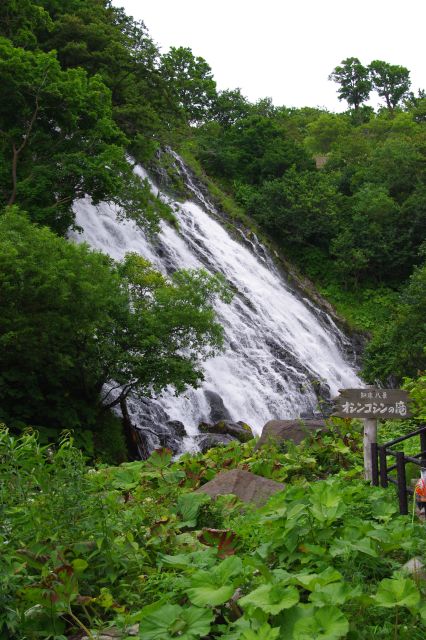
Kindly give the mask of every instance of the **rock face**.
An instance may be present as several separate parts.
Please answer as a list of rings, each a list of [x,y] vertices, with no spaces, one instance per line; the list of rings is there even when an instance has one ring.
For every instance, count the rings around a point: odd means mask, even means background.
[[[176,454],[181,450],[182,444],[182,439],[187,435],[184,424],[177,420],[170,420],[168,414],[158,405],[147,399],[137,399],[130,397],[125,402],[120,405],[125,431],[136,447],[135,458],[147,459],[154,449],[164,447],[171,449]],[[133,450],[130,445],[129,451]],[[137,426],[134,421],[136,418]]]
[[[252,503],[259,507],[265,504],[271,495],[284,489],[285,485],[281,483],[273,481],[243,470],[236,469],[229,471],[222,471],[217,474],[214,479],[197,489],[195,493],[205,493],[213,497],[220,495],[232,494],[237,496],[241,500],[248,503]]]
[[[225,446],[231,442],[236,441],[236,439],[229,435],[225,434],[218,434],[206,433],[208,434],[197,436],[196,441],[202,453],[205,453],[211,448],[219,446]]]
[[[181,421],[175,420],[168,420],[166,424],[174,433],[177,437],[182,438],[188,435],[187,434],[184,424]]]
[[[326,429],[325,420],[300,419],[294,420],[272,420],[267,422],[263,428],[261,436],[256,446],[257,449],[265,444],[270,440],[280,443],[289,439],[296,444],[300,444],[301,441],[309,435],[317,430],[322,430]]]
[[[223,400],[219,394],[211,390],[205,390],[205,396],[210,406],[210,412],[209,419],[214,423],[223,420],[230,420],[231,416],[228,410],[225,406]]]
[[[415,578],[425,580],[426,578],[426,570],[424,565],[422,561],[419,557],[414,557],[403,565],[402,571],[411,575]]]
[[[242,442],[246,442],[254,437],[254,435],[250,427],[243,422],[234,422],[226,420],[222,420],[214,424],[200,423],[199,430],[202,433],[218,434],[222,435],[223,434],[228,435]]]

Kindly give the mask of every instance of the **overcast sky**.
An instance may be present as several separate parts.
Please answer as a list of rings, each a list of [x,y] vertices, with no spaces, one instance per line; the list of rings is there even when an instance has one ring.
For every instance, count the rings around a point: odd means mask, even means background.
[[[123,6],[128,14],[144,21],[153,39],[164,53],[172,46],[190,47],[195,55],[204,57],[211,67],[219,90],[240,87],[243,94],[252,101],[269,96],[275,105],[296,106],[319,106],[335,111],[346,110],[346,103],[337,101],[335,84],[327,79],[333,68],[347,57],[358,57],[365,66],[375,59],[405,66],[411,70],[412,89],[426,88],[425,65],[425,34],[426,0],[296,0],[172,0],[113,0],[115,6]],[[379,101],[375,97],[371,103],[374,107]]]

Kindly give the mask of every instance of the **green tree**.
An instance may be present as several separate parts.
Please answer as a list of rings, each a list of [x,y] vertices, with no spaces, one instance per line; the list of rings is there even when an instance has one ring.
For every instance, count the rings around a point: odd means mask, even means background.
[[[342,60],[341,65],[336,66],[332,73],[330,74],[329,79],[337,82],[340,86],[338,90],[338,96],[339,100],[343,99],[347,101],[349,106],[354,108],[356,112],[364,102],[368,100],[372,87],[372,83],[369,76],[369,70],[361,64],[358,58],[352,57]]]
[[[407,277],[414,265],[418,265],[421,261],[420,257],[421,247],[425,240],[426,236],[426,185],[419,185],[416,189],[404,202],[401,207],[401,214],[398,220],[397,245],[396,255],[401,265],[401,276]]]
[[[389,195],[385,187],[370,184],[366,184],[347,202],[346,215],[340,215],[339,222],[339,230],[331,244],[331,251],[338,261],[338,268],[345,278],[349,277],[355,284],[366,277],[379,282],[398,272],[398,267],[395,263],[395,248],[397,240],[397,223],[400,209],[398,205]]]
[[[58,427],[94,428],[101,411],[123,401],[131,391],[147,396],[158,393],[169,383],[181,392],[187,384],[195,385],[202,379],[201,360],[220,349],[223,329],[217,324],[211,303],[216,293],[226,299],[227,292],[222,280],[202,272],[180,271],[169,281],[155,271],[139,256],[131,255],[121,264],[115,264],[107,256],[91,250],[87,245],[75,245],[55,235],[48,228],[35,226],[17,208],[9,208],[0,217],[0,297],[2,304],[0,323],[0,419],[11,424],[21,423]],[[104,384],[114,380],[114,393],[103,393]]]
[[[156,225],[158,221],[154,201],[149,191],[134,174],[125,154],[126,138],[113,121],[110,91],[98,76],[88,77],[83,69],[62,70],[54,53],[33,52],[12,46],[9,40],[0,38],[0,80],[4,93],[10,97],[0,103],[0,205],[12,205],[16,203],[30,211],[33,219],[48,225],[63,234],[73,222],[72,202],[88,193],[95,203],[104,200],[122,206],[125,212],[145,223]]]
[[[396,107],[408,93],[411,83],[409,77],[410,73],[408,69],[399,65],[392,65],[386,62],[379,60],[375,60],[370,63],[368,68],[370,72],[370,76],[373,88],[376,90],[379,96],[385,99],[386,105],[389,111],[393,112]]]
[[[248,116],[252,108],[252,106],[246,98],[241,94],[241,90],[239,88],[232,90],[226,90],[218,92],[217,96],[212,105],[210,115],[211,118],[224,126],[231,126],[241,119]]]
[[[391,317],[387,323],[378,328],[372,340],[367,347],[364,359],[363,377],[370,382],[381,381],[385,383],[391,382],[398,385],[405,376],[416,377],[418,372],[426,370],[426,264],[415,270],[401,296],[399,303],[394,309]]]
[[[278,120],[260,115],[251,115],[238,121],[233,125],[224,129],[218,128],[217,123],[209,123],[201,128],[198,134],[198,141],[199,145],[198,154],[208,171],[217,176],[222,177],[230,181],[235,180],[241,183],[260,185],[263,181],[281,177],[285,171],[294,165],[300,170],[313,168],[314,164],[302,146],[286,135]]]
[[[216,86],[210,66],[202,57],[194,56],[190,48],[180,47],[171,47],[170,51],[161,57],[161,71],[163,76],[170,85],[187,117],[190,122],[199,122],[205,119],[216,98]]]
[[[49,13],[38,3],[31,0],[3,0],[0,5],[0,35],[11,40],[15,46],[20,46],[28,48],[34,48],[37,44],[37,35],[40,30],[45,30],[49,31],[53,25]]]
[[[286,245],[306,245],[311,243],[321,246],[327,246],[330,239],[333,234],[334,218],[338,203],[338,198],[332,177],[321,172],[311,171],[298,172],[294,167],[287,171],[281,179],[265,182],[256,194],[252,196],[247,205],[247,212],[276,238],[280,239]]]
[[[366,167],[366,179],[386,187],[393,198],[402,203],[415,189],[419,184],[424,183],[425,177],[424,167],[425,163],[425,148],[421,138],[420,131],[414,139],[410,139],[403,135],[388,136],[381,145],[376,145],[372,152]]]
[[[426,121],[426,91],[420,88],[416,97],[413,92],[409,92],[404,102],[405,107],[412,115],[414,121],[418,123],[422,123]]]
[[[52,29],[41,38],[41,45],[45,50],[56,49],[62,68],[83,67],[90,75],[99,74],[112,93],[113,114],[116,121],[129,139],[131,150],[141,162],[149,161],[160,144],[170,142],[171,130],[178,129],[184,124],[184,116],[172,88],[160,72],[160,55],[143,22],[137,22],[125,14],[124,10],[93,0],[54,3],[50,0],[43,0],[54,18]]]
[[[350,123],[346,115],[327,113],[323,113],[316,119],[307,125],[307,131],[308,135],[305,139],[305,144],[308,150],[313,153],[328,154],[332,148],[336,144],[350,132]]]

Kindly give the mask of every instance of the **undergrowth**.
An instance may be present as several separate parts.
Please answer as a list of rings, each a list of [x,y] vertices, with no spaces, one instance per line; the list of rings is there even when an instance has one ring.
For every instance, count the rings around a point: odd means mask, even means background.
[[[329,431],[306,439],[300,446],[272,444],[255,451],[255,441],[214,449],[203,455],[185,455],[173,463],[170,450],[158,450],[146,461],[88,468],[81,452],[74,447],[72,437],[66,433],[56,446],[41,446],[33,432],[14,438],[5,427],[0,431],[1,491],[0,558],[0,638],[26,640],[95,637],[112,626],[126,637],[131,628],[143,640],[197,639],[250,640],[366,639],[423,638],[426,632],[425,585],[402,572],[403,563],[415,555],[425,555],[426,543],[423,526],[397,514],[395,491],[369,487],[361,478],[361,434],[346,421],[334,421]],[[226,495],[213,502],[206,494],[192,492],[222,470],[240,468],[286,484],[261,510]]]

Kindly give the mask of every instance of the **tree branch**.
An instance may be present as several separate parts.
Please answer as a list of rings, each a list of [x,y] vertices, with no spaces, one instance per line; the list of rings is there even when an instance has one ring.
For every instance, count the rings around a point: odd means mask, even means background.
[[[116,406],[126,399],[129,394],[133,388],[135,383],[131,383],[129,384],[124,386],[123,390],[120,393],[116,399],[107,404],[103,404],[102,411],[105,411],[110,409]]]
[[[14,204],[16,200],[17,190],[17,170],[18,160],[20,155],[26,146],[27,144],[33,128],[39,111],[39,105],[38,94],[35,97],[35,105],[36,105],[25,134],[21,145],[17,148],[14,142],[13,145],[12,173],[12,191],[8,203],[8,207]]]

